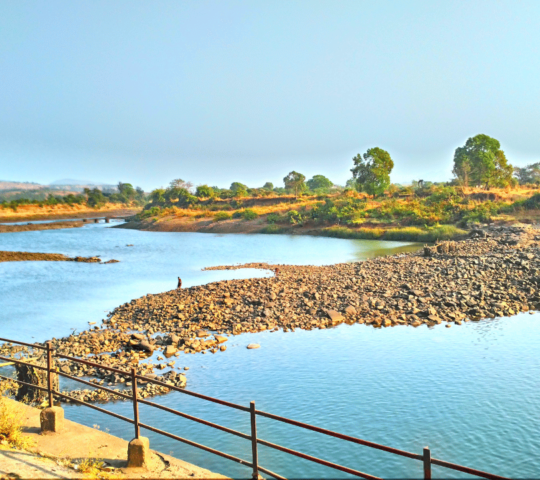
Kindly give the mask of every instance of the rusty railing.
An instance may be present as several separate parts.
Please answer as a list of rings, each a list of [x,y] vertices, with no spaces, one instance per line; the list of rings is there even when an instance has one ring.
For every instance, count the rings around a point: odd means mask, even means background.
[[[286,480],[284,477],[260,465],[258,459],[258,444],[346,473],[366,479],[382,480],[375,476],[294,450],[262,439],[257,436],[256,416],[263,417],[350,442],[423,462],[424,480],[431,480],[431,466],[435,465],[493,480],[509,480],[508,478],[437,459],[432,457],[429,447],[424,448],[421,455],[372,442],[300,422],[256,409],[254,400],[247,407],[194,392],[151,378],[137,374],[133,367],[129,372],[120,369],[101,365],[97,363],[61,354],[55,354],[50,341],[45,346],[1,338],[0,342],[8,342],[42,350],[46,353],[47,363],[46,367],[12,358],[0,356],[0,360],[27,365],[47,371],[47,388],[1,375],[0,379],[9,380],[47,392],[49,406],[53,406],[53,396],[72,401],[132,424],[135,431],[135,438],[139,438],[141,428],[145,429],[228,459],[252,469],[252,478],[259,479],[259,471],[281,480]],[[250,441],[251,445],[251,462],[140,422],[139,415],[139,404],[144,404],[199,423]],[[238,410],[249,413],[251,430],[249,435],[170,408],[138,397],[137,379],[188,395]],[[52,374],[54,373],[133,402],[133,419],[124,416],[62,393],[53,389]],[[131,395],[110,389],[67,374],[54,367],[54,358],[59,358],[105,370],[121,375],[131,380]]]

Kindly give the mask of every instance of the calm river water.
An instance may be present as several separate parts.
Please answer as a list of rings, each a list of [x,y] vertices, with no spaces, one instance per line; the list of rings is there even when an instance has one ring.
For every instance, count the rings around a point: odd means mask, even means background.
[[[434,457],[515,478],[540,477],[540,356],[540,316],[524,314],[515,317],[474,322],[450,328],[400,327],[376,329],[362,325],[343,325],[326,330],[246,334],[230,338],[226,353],[183,355],[176,359],[177,365],[187,366],[188,389],[248,406],[253,399],[259,409],[416,453],[428,444]],[[218,280],[269,275],[260,270],[200,271],[207,266],[259,261],[272,263],[325,264],[366,259],[370,256],[410,250],[417,247],[397,242],[359,241],[313,237],[257,235],[218,235],[187,233],[159,233],[117,229],[91,224],[84,228],[0,234],[0,250],[48,252],[119,259],[120,263],[105,265],[64,262],[24,262],[0,263],[0,336],[28,341],[40,341],[86,328],[88,322],[98,322],[117,305],[146,294],[174,289],[179,275],[186,287]],[[421,463],[260,418],[258,426],[258,437],[385,478],[421,477]],[[250,460],[250,443],[244,440],[142,405],[141,421],[178,435]],[[160,403],[249,434],[249,415],[177,393],[154,399]],[[225,475],[248,478],[251,471],[230,461],[143,430],[153,448]],[[260,446],[260,464],[290,478],[344,478],[339,472]],[[66,417],[131,440],[131,426],[84,407],[66,406]],[[462,474],[434,466],[434,478],[468,478]],[[106,408],[131,417],[131,404],[118,402]],[[247,343],[260,343],[260,350],[246,350]]]

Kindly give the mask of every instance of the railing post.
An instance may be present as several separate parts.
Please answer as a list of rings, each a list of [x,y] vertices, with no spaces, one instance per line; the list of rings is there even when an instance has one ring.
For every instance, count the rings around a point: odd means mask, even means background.
[[[133,401],[134,417],[135,435],[135,439],[139,439],[140,434],[139,419],[138,403],[137,392],[137,380],[135,367],[131,369],[132,385],[132,395]]]
[[[431,480],[431,455],[429,447],[425,447],[423,450],[423,458],[424,476],[424,480]]]
[[[48,399],[49,407],[53,407],[52,378],[52,348],[51,341],[46,342],[47,354],[47,383]]]
[[[256,418],[255,407],[255,403],[253,400],[250,404],[251,429],[252,451],[252,457],[253,471],[252,476],[253,480],[258,480],[259,476],[258,467],[258,458],[257,439]]]

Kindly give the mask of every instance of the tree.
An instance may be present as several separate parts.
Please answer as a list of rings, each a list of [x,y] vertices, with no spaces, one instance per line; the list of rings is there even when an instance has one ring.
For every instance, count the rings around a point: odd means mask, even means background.
[[[200,198],[212,198],[214,195],[214,191],[211,186],[210,188],[208,185],[199,185],[196,190],[196,194],[195,195]]]
[[[181,188],[186,190],[189,191],[193,188],[193,183],[188,181],[184,181],[183,179],[175,179],[170,182],[170,187],[173,188]]]
[[[518,167],[514,167],[514,174],[520,184],[540,184],[540,161],[526,166],[522,168]]]
[[[292,170],[283,180],[286,188],[294,191],[296,197],[298,196],[298,192],[305,189],[305,177],[303,174],[293,171]]]
[[[363,155],[358,154],[353,158],[354,166],[351,171],[356,182],[357,190],[366,192],[370,195],[381,195],[390,184],[390,173],[395,165],[388,152],[378,147],[367,150]]]
[[[150,193],[149,197],[152,203],[156,204],[165,202],[165,198],[164,196],[166,192],[166,190],[162,188],[159,188],[154,190]]]
[[[273,183],[269,182],[266,182],[262,188],[262,189],[272,191],[274,187]]]
[[[513,168],[508,162],[503,151],[500,148],[500,141],[483,134],[479,134],[474,137],[469,138],[464,146],[460,147],[455,150],[453,172],[460,182],[466,186],[470,183],[473,185],[483,185],[488,189],[493,186],[504,187],[511,183]]]
[[[233,182],[230,187],[230,189],[235,197],[239,197],[246,196],[248,192],[248,187],[245,185],[239,182]]]
[[[332,182],[326,177],[322,175],[314,175],[311,179],[306,182],[306,183],[310,190],[324,189],[328,189],[332,187],[333,186],[333,182]]]

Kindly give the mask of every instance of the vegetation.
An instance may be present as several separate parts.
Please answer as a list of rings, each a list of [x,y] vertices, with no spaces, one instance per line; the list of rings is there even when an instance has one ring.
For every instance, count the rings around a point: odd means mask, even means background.
[[[353,158],[354,166],[351,170],[356,183],[357,190],[365,192],[371,195],[381,195],[390,185],[390,174],[394,166],[394,163],[391,158],[389,153],[381,148],[376,147],[368,150],[363,156],[359,154]]]
[[[512,181],[513,168],[508,162],[504,153],[500,148],[500,141],[483,134],[468,139],[465,145],[456,149],[454,157],[454,165],[453,172],[463,186],[475,185],[484,185],[486,189],[493,187],[504,187],[510,185]]]
[[[14,382],[10,381],[2,381],[0,384],[0,443],[8,445],[15,448],[19,448],[23,449],[28,447],[30,442],[28,438],[23,436],[22,432],[23,424],[23,413],[17,403],[9,400],[8,396],[12,393],[13,389],[17,388]]]
[[[305,176],[302,174],[295,171],[292,171],[283,179],[286,189],[294,191],[295,197],[298,197],[298,193],[302,191],[306,188],[305,183]]]
[[[43,200],[32,198],[20,198],[9,201],[5,200],[0,204],[3,208],[10,208],[17,212],[17,208],[22,205],[34,205],[41,207],[60,205],[86,205],[93,208],[98,208],[108,204],[120,204],[132,206],[143,206],[146,200],[146,196],[143,190],[139,187],[135,188],[129,183],[125,183],[119,182],[116,191],[103,191],[98,188],[91,189],[85,188],[83,194],[78,194],[56,195],[50,194]]]

